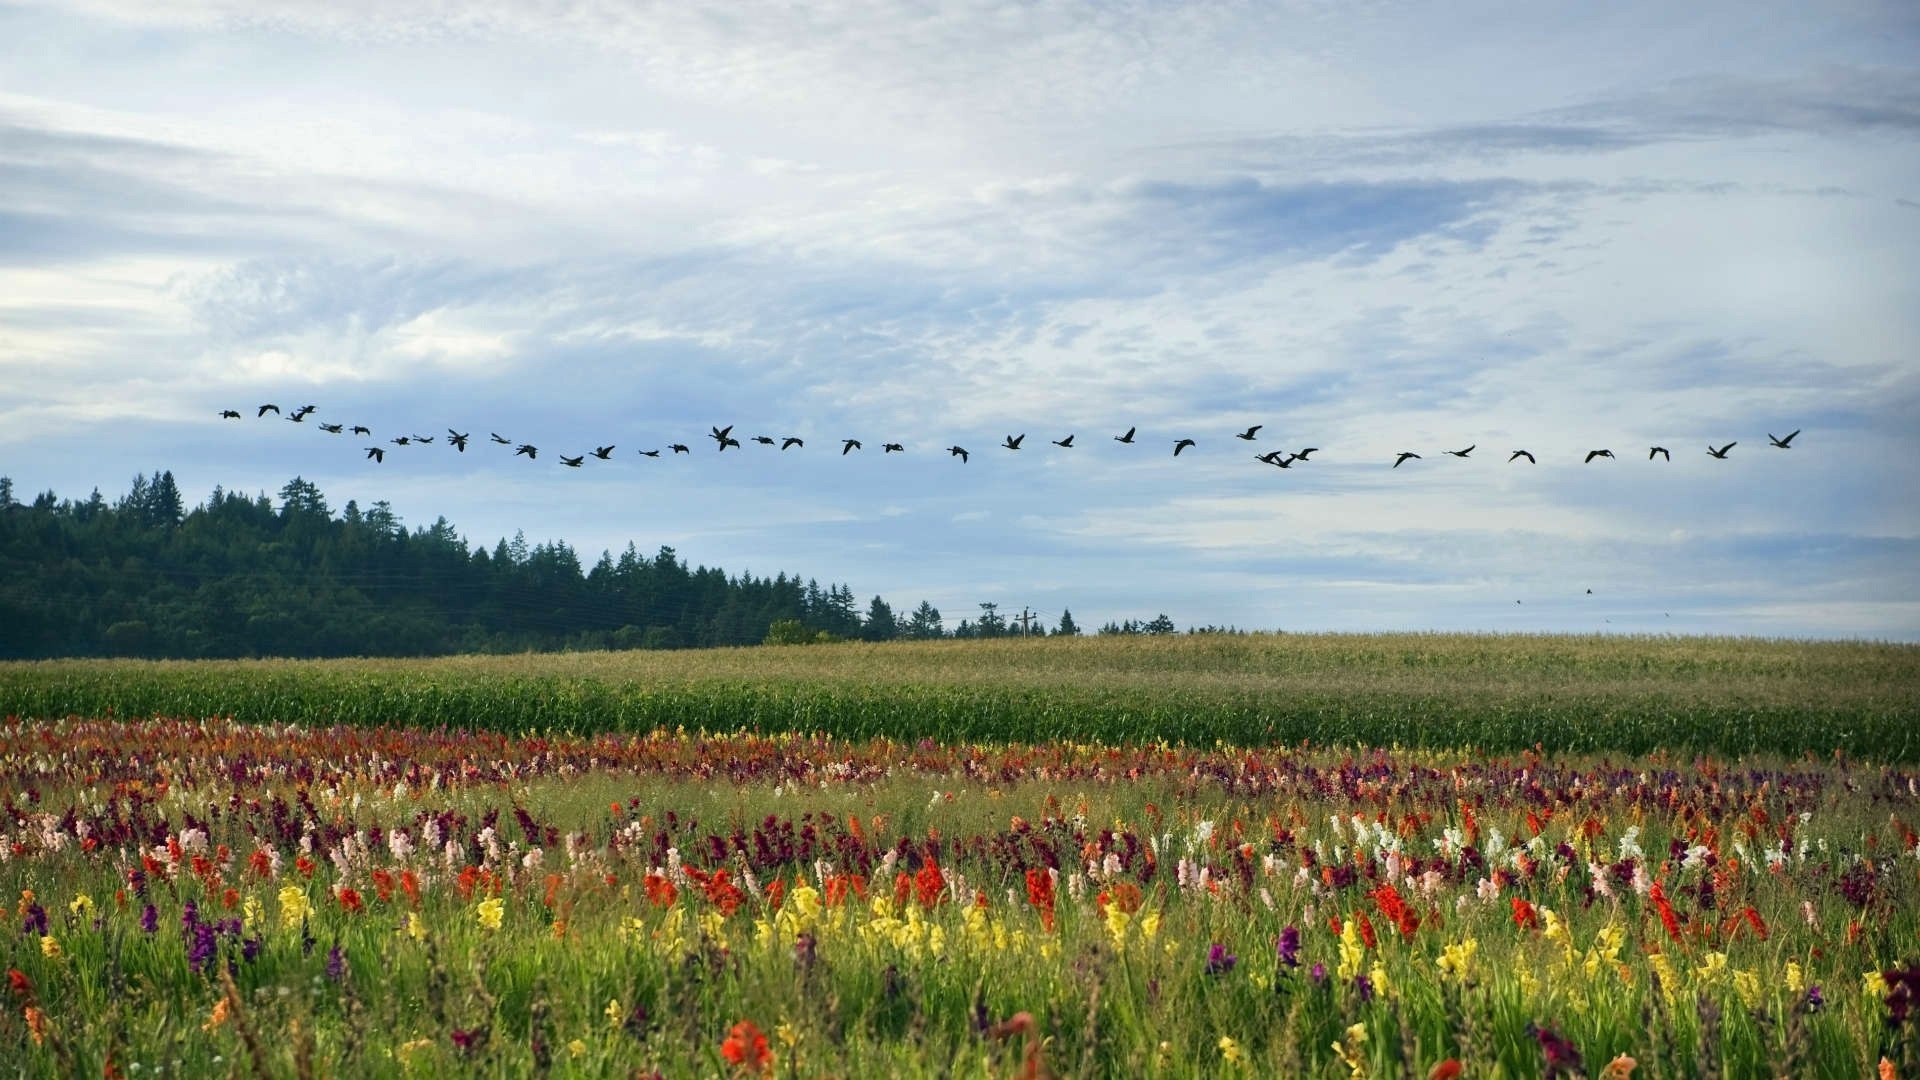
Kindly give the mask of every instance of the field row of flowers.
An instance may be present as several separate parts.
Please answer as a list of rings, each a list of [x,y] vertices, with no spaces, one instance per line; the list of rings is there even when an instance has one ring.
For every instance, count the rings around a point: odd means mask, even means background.
[[[935,745],[790,736],[543,738],[416,731],[74,719],[0,726],[0,897],[14,921],[0,1034],[28,1075],[420,1075],[1151,1076],[1920,1076],[1920,774],[1842,760],[1730,761],[1053,745]]]

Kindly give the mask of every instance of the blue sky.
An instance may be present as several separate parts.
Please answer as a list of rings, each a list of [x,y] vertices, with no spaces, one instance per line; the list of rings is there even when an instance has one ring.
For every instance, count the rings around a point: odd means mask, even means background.
[[[736,3],[507,2],[407,5],[332,0],[0,2],[0,464],[22,492],[123,492],[134,473],[169,467],[193,500],[216,486],[272,492],[299,473],[341,504],[388,499],[410,525],[446,516],[475,544],[514,533],[571,542],[588,558],[631,541],[737,572],[795,571],[910,607],[927,598],[954,623],[986,600],[1091,624],[1132,617],[1265,628],[1699,632],[1920,639],[1920,45],[1920,10],[1907,2],[1623,4]],[[315,421],[365,423],[381,434],[498,431],[543,448],[535,464],[489,444],[398,448],[378,467]],[[713,453],[704,431],[805,437],[806,450]],[[1322,451],[1285,473],[1253,462],[1253,452],[1313,445]],[[264,401],[320,406],[305,426],[252,418]],[[609,442],[616,460],[573,471],[556,460]],[[649,461],[635,452],[678,441],[695,454]],[[1766,442],[1801,427],[1792,451]]]

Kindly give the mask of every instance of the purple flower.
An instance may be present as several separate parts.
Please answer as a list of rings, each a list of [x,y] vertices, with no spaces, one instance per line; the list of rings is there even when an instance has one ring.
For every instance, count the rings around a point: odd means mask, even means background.
[[[1290,925],[1283,929],[1276,941],[1277,956],[1280,963],[1290,968],[1297,968],[1299,964],[1300,934],[1296,926]]]
[[[1806,994],[1805,1003],[1808,1012],[1819,1012],[1824,1006],[1824,996],[1819,985],[1814,985],[1809,987]]]
[[[256,960],[263,950],[264,946],[264,939],[257,934],[254,938],[245,939],[242,943],[242,955],[245,960],[250,963]]]
[[[37,901],[29,905],[26,912],[21,933],[42,936],[48,935],[48,920],[46,911]]]
[[[1550,1080],[1555,1077],[1581,1075],[1584,1070],[1582,1057],[1572,1043],[1552,1029],[1530,1024],[1529,1029],[1539,1043],[1545,1056],[1546,1070],[1544,1076]]]
[[[332,980],[338,982],[343,981],[348,973],[349,967],[345,953],[337,943],[329,949],[326,971],[327,977]]]
[[[1323,962],[1315,962],[1310,970],[1310,975],[1313,981],[1317,984],[1324,984],[1327,980],[1327,970]]]
[[[181,920],[182,929],[184,933],[191,935],[199,922],[196,902],[192,900],[187,900],[184,905]]]
[[[1227,951],[1225,946],[1217,942],[1211,944],[1206,964],[1206,974],[1211,975],[1221,975],[1231,971],[1237,962],[1237,957]]]
[[[209,963],[214,959],[217,951],[217,939],[214,927],[210,924],[196,923],[189,933],[188,959],[191,970],[197,973],[204,971]]]
[[[129,872],[128,881],[136,896],[142,897],[146,895],[148,878],[144,870],[140,869],[134,869]]]
[[[144,908],[140,920],[140,926],[143,932],[150,934],[157,932],[158,924],[158,918],[157,907],[151,903],[147,903]]]
[[[1354,985],[1360,1001],[1364,1003],[1370,1002],[1374,995],[1374,987],[1370,979],[1364,974],[1355,976]]]

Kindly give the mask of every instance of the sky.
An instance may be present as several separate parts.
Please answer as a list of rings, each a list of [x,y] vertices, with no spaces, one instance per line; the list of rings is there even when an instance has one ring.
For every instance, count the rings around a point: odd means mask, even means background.
[[[447,517],[470,542],[566,540],[588,561],[629,544],[737,573],[798,573],[909,609],[928,599],[952,626],[987,602],[1089,627],[1126,617],[1256,629],[1703,633],[1920,640],[1920,7],[1909,2],[1381,3],[782,2],[99,0],[0,4],[0,469],[21,493],[122,494],[135,474],[170,469],[191,503],[216,487],[273,493],[299,474],[340,506],[386,499],[410,527]],[[714,451],[711,425],[807,444]],[[570,470],[557,459],[610,443],[613,459]],[[1255,453],[1321,448],[1283,472]],[[490,431],[541,448],[533,462],[487,440]],[[369,425],[374,439],[320,432],[321,422]],[[444,445],[449,427],[475,436],[464,455]]]

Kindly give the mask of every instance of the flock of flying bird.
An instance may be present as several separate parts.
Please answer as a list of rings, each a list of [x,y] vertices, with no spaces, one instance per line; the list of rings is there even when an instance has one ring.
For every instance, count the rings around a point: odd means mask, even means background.
[[[1253,456],[1255,460],[1284,470],[1318,452],[1319,447],[1306,447],[1292,454],[1279,449]],[[616,446],[608,444],[574,456],[557,455],[562,466],[580,468],[589,456],[604,461],[611,460]],[[714,441],[719,452],[744,446],[741,440],[732,436],[733,425],[712,427],[706,437]],[[345,433],[372,438],[374,433],[366,425],[316,422],[317,429],[336,436]],[[752,442],[786,451],[806,445],[798,436],[755,435]],[[537,459],[539,448],[490,432],[491,443],[514,447],[514,455]],[[387,440],[394,447],[436,443],[438,436],[405,434]],[[662,448],[638,450],[641,456],[658,459],[664,453],[691,454],[689,445],[674,442]],[[445,442],[463,454],[471,435],[448,427]],[[306,404],[283,415],[288,422],[303,423],[318,407]],[[1783,437],[1767,435],[1773,448],[1788,449],[1800,433],[1798,429]],[[1725,461],[1737,442],[1733,440],[1720,447],[1706,446],[1707,455]],[[365,446],[366,459],[382,463],[389,450],[383,445]],[[1247,443],[1255,442],[1264,425],[1253,425],[1233,436]],[[1012,451],[1020,451],[1025,435],[1008,435],[999,447]],[[1537,465],[1536,455],[1525,449],[1514,449],[1508,459],[1508,464],[1522,459]],[[1411,451],[1398,452],[1391,467],[1396,469],[1409,460],[1420,460],[1422,455]],[[864,448],[860,439],[842,439],[841,457]],[[1587,450],[1583,463],[1615,456],[1611,449]],[[1651,446],[1647,458],[1671,461],[1671,452],[1664,446]],[[1173,457],[1198,444],[1192,437],[1173,441]],[[270,403],[257,406],[256,419],[263,418],[269,413],[283,416],[279,405]],[[1114,442],[1133,445],[1138,427],[1130,427],[1124,434],[1112,436]],[[945,451],[965,463],[970,457],[970,450],[954,444]],[[1477,449],[1477,444],[1442,453],[1465,460]],[[1075,444],[1074,433],[1050,442],[1056,447],[1071,449]],[[905,446],[897,442],[882,443],[882,454],[905,452]],[[219,415],[224,419],[243,419],[241,411],[226,408]]]

